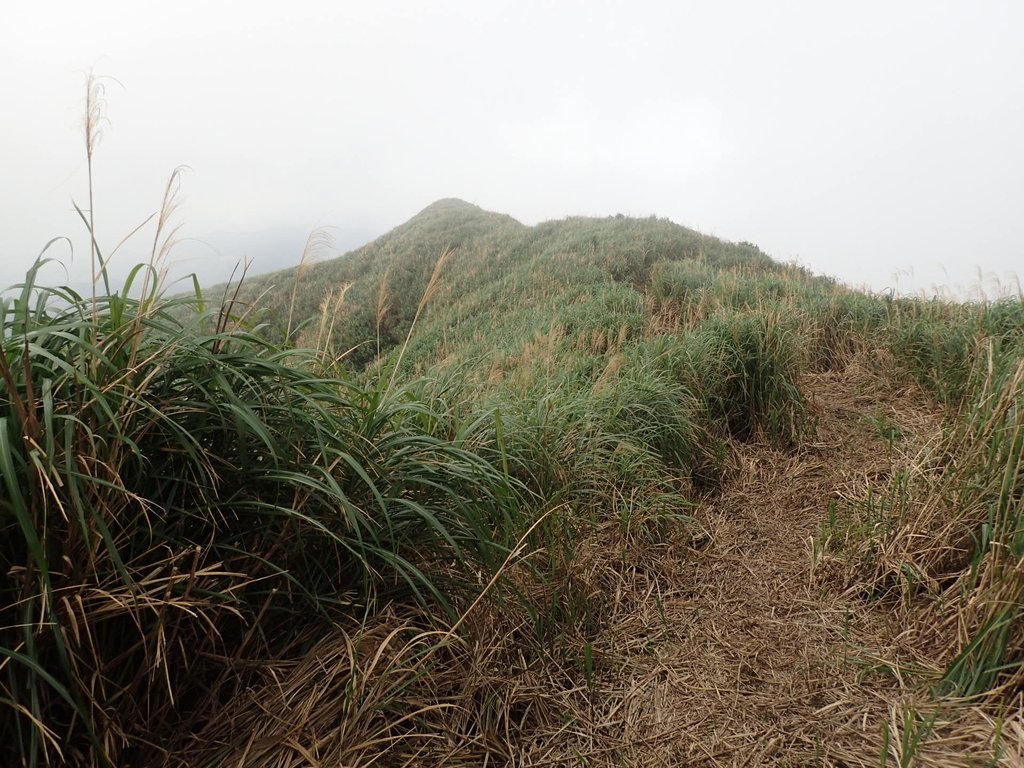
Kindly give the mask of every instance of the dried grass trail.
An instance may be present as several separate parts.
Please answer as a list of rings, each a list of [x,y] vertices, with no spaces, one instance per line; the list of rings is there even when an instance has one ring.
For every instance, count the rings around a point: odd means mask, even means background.
[[[893,470],[894,449],[877,428],[880,415],[897,426],[910,444],[926,441],[939,429],[939,414],[911,392],[896,390],[863,367],[853,363],[843,371],[812,375],[806,383],[817,428],[798,450],[786,452],[761,444],[740,445],[733,479],[719,495],[700,506],[695,514],[707,533],[681,561],[677,590],[661,598],[661,609],[621,626],[622,637],[613,636],[597,698],[605,702],[590,714],[591,728],[559,739],[560,747],[544,751],[547,763],[632,766],[879,765],[883,725],[889,717],[889,702],[900,693],[898,674],[885,671],[891,664],[913,662],[914,651],[886,607],[844,593],[814,571],[813,547],[832,501],[861,498]]]

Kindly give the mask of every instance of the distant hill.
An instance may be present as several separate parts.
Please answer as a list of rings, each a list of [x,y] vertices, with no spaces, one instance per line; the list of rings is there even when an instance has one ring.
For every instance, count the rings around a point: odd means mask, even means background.
[[[250,278],[243,287],[242,300],[258,304],[257,316],[275,336],[305,325],[305,334],[330,335],[332,347],[354,365],[365,365],[404,341],[440,255],[448,254],[409,350],[409,358],[426,365],[448,355],[472,356],[495,351],[512,352],[539,330],[545,331],[556,321],[565,333],[638,333],[647,320],[643,307],[666,264],[689,265],[699,283],[699,273],[728,269],[757,273],[772,272],[780,267],[754,245],[733,243],[704,235],[664,219],[617,216],[602,218],[572,217],[528,227],[509,216],[487,211],[458,199],[442,199],[369,244],[338,258]]]

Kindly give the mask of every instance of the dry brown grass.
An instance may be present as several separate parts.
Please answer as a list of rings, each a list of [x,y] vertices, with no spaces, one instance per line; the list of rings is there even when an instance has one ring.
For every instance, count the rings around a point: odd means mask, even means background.
[[[860,497],[866,489],[885,482],[905,456],[885,443],[863,414],[883,405],[911,446],[934,441],[940,416],[914,388],[900,388],[878,373],[877,360],[862,356],[840,372],[813,375],[807,382],[817,420],[816,436],[794,453],[759,444],[735,446],[741,463],[730,486],[697,510],[707,538],[696,537],[673,558],[640,557],[629,571],[617,562],[618,589],[603,583],[602,593],[617,606],[600,641],[602,669],[584,705],[577,704],[563,726],[526,748],[516,765],[733,765],[881,765],[884,751],[892,765],[909,765],[900,704],[939,673],[924,631],[905,625],[890,603],[865,598],[862,590],[844,590],[815,544],[828,502]],[[998,723],[985,709],[947,711],[942,727],[919,732],[923,765],[940,765],[944,754],[959,754],[957,766],[992,751]],[[1019,719],[1007,718],[1002,741],[1016,740],[1000,757],[1000,765],[1011,765],[1020,751]],[[650,562],[674,567],[645,569]]]
[[[936,704],[927,693],[939,670],[934,630],[896,601],[874,597],[838,557],[823,550],[821,527],[830,500],[841,505],[864,497],[936,441],[942,419],[916,389],[900,386],[879,372],[886,361],[861,354],[841,370],[810,375],[806,383],[816,424],[814,434],[792,452],[760,443],[736,444],[736,466],[727,485],[695,510],[699,525],[662,531],[639,497],[618,495],[603,522],[577,525],[575,551],[547,584],[511,557],[494,600],[475,601],[454,628],[418,612],[387,611],[367,627],[342,627],[297,658],[260,667],[261,684],[240,692],[197,740],[181,747],[168,764],[207,762],[230,766],[494,765],[527,766],[807,766],[1022,766],[1024,735],[1019,697],[999,718],[990,703]],[[556,638],[538,646],[536,620],[523,605],[587,605],[579,622],[561,620]],[[888,443],[865,414],[881,409],[900,430],[899,445]],[[513,600],[513,585],[527,600]]]

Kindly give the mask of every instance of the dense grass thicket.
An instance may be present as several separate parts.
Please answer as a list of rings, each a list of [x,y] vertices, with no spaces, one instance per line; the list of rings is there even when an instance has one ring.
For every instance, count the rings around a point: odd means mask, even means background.
[[[186,722],[203,700],[220,692],[224,675],[245,658],[274,657],[344,613],[371,611],[384,601],[414,599],[451,610],[437,575],[492,570],[502,561],[534,501],[528,489],[479,452],[438,393],[428,396],[422,383],[390,389],[323,368],[312,353],[278,348],[247,331],[228,329],[226,315],[197,311],[198,300],[131,299],[128,290],[92,302],[64,289],[46,290],[28,281],[17,296],[0,303],[4,329],[0,375],[5,383],[0,420],[0,462],[4,479],[2,574],[3,745],[30,763],[88,753],[126,759],[134,747]]]
[[[870,296],[772,261],[755,247],[712,239],[660,219],[569,219],[531,227],[450,199],[438,203],[386,236],[346,257],[250,280],[221,305],[209,307],[201,293],[171,298],[161,292],[153,265],[140,267],[126,285],[90,296],[36,283],[36,269],[0,302],[0,471],[0,760],[5,764],[151,765],[193,748],[208,764],[243,764],[233,744],[208,735],[211,723],[278,664],[295,666],[332,633],[345,634],[346,717],[374,723],[373,738],[356,734],[336,759],[389,749],[437,707],[404,698],[457,638],[479,644],[470,615],[483,603],[500,609],[491,631],[513,637],[524,669],[554,663],[563,685],[587,685],[599,663],[593,646],[610,609],[577,569],[587,537],[617,532],[606,555],[636,560],[691,533],[688,510],[727,479],[736,443],[764,440],[785,451],[814,435],[814,418],[801,383],[809,372],[836,370],[867,350],[881,351],[949,409],[948,438],[921,462],[919,475],[894,478],[886,521],[842,542],[878,599],[929,597],[956,612],[962,631],[935,689],[942,695],[1019,693],[1024,685],[1024,307],[1020,300],[971,305]],[[408,659],[360,653],[376,622],[403,612],[414,617],[378,646],[406,648]],[[475,734],[519,727],[495,713],[461,726]],[[357,668],[366,670],[366,709],[352,705]]]

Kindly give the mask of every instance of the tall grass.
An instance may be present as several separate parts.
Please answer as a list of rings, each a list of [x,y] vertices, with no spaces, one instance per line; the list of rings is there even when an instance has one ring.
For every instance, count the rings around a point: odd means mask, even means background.
[[[1017,299],[982,305],[900,301],[891,304],[889,320],[877,329],[906,372],[948,407],[947,425],[939,443],[928,448],[907,470],[896,475],[877,499],[868,499],[853,515],[875,519],[875,524],[860,527],[860,537],[844,541],[850,557],[861,564],[858,580],[877,596],[897,596],[913,622],[925,617],[927,630],[953,640],[940,661],[946,669],[935,690],[941,695],[972,696],[1019,691],[1024,681],[1024,582],[1021,578],[1024,548],[1024,305]]]
[[[958,491],[954,499],[957,521],[971,532],[973,545],[969,567],[960,575],[954,594],[963,600],[959,631],[964,646],[950,664],[943,679],[946,688],[957,695],[976,695],[1001,685],[1020,690],[1024,687],[1024,486],[1024,346],[1014,355],[998,355],[992,340],[972,375],[971,385],[975,393],[952,437],[958,460],[949,478]]]
[[[2,565],[3,743],[32,763],[68,756],[71,749],[113,759],[157,723],[174,723],[199,704],[205,680],[248,653],[273,655],[289,645],[304,622],[405,592],[443,606],[448,601],[429,574],[432,567],[454,559],[486,568],[501,560],[504,545],[492,536],[493,516],[523,505],[523,490],[485,459],[424,427],[446,419],[404,387],[391,392],[330,375],[312,353],[278,348],[254,332],[226,327],[223,312],[195,313],[196,299],[128,298],[132,287],[93,302],[65,289],[46,289],[34,284],[35,268],[18,296],[1,304],[4,354],[0,361],[0,464],[4,480]]]
[[[443,614],[502,562],[517,534],[506,520],[533,501],[524,485],[466,445],[446,411],[415,382],[389,383],[352,377],[319,351],[280,346],[236,316],[231,290],[220,306],[208,307],[203,296],[166,297],[159,270],[176,233],[172,221],[178,175],[172,175],[158,215],[151,262],[134,268],[117,291],[95,233],[97,210],[90,182],[88,212],[82,212],[92,253],[93,281],[90,295],[38,283],[43,258],[28,271],[25,282],[0,298],[0,473],[0,761],[7,765],[148,763],[156,745],[195,727],[245,682],[252,664],[300,649],[315,626],[326,632],[339,617],[366,616],[391,600],[412,600]],[[89,78],[86,139],[90,176],[103,113],[98,86]]]

